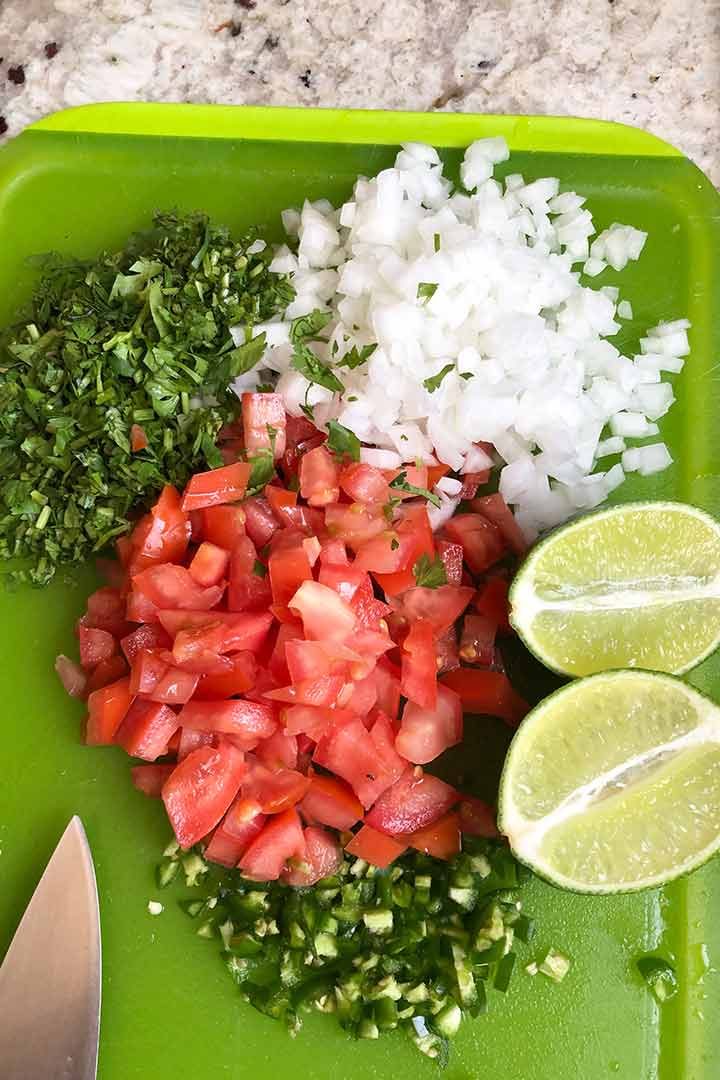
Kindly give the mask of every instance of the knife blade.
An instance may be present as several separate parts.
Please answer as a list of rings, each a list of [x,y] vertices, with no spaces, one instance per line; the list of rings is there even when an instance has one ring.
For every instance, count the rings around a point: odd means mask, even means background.
[[[96,1080],[101,990],[101,940],[96,879],[89,846],[80,818],[74,815],[65,830],[26,909],[0,969],[0,1073],[4,1080]]]

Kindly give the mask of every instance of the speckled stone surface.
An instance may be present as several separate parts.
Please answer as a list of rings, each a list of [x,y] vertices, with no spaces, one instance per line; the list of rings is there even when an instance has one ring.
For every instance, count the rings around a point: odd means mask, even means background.
[[[644,127],[678,146],[720,184],[720,0],[233,0],[0,0],[0,128],[10,137],[41,116],[64,107],[102,100],[146,100],[579,115],[620,121]]]

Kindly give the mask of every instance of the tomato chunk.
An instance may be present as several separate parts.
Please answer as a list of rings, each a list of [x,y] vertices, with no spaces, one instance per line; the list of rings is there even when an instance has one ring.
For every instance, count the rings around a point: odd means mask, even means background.
[[[182,500],[182,508],[185,512],[238,501],[243,498],[252,469],[248,463],[238,462],[233,464],[196,474],[188,482]]]
[[[388,596],[394,596],[415,585],[415,578],[413,568],[422,555],[434,557],[434,540],[432,530],[425,505],[419,506],[410,505],[403,513],[403,518],[397,526],[398,553],[400,557],[397,567],[390,573],[375,573],[375,580]]]
[[[421,852],[443,860],[450,860],[461,850],[461,832],[459,815],[455,813],[448,813],[435,822],[413,833],[404,835],[402,839],[411,847]]]
[[[115,637],[120,637],[127,632],[128,628],[127,624],[125,600],[118,589],[106,586],[97,590],[88,597],[86,614],[83,618],[83,625],[105,631]]]
[[[133,577],[133,590],[139,593],[160,609],[175,609],[205,611],[210,610],[218,604],[222,597],[224,590],[222,586],[203,587],[197,584],[185,567],[169,564],[164,564],[150,567]]]
[[[178,728],[178,716],[168,705],[136,698],[123,719],[115,735],[115,742],[124,748],[129,755],[151,761],[167,752],[167,743]]]
[[[458,794],[452,787],[436,777],[425,773],[417,777],[413,768],[407,767],[402,776],[378,798],[366,817],[366,823],[379,831],[394,835],[415,832],[437,821],[458,801]]]
[[[243,875],[257,881],[276,880],[290,858],[305,856],[305,840],[300,819],[295,809],[291,808],[269,818],[262,831],[250,845],[243,856],[239,865]]]
[[[202,539],[216,545],[224,550],[231,551],[234,547],[246,534],[246,512],[240,504],[229,504],[209,507],[199,511],[194,511],[199,517],[201,522],[200,529]]]
[[[198,585],[205,587],[219,584],[225,576],[230,559],[230,552],[208,541],[203,541],[198,548],[189,566],[189,574]]]
[[[231,836],[223,827],[222,822],[215,830],[209,843],[205,849],[204,856],[206,860],[230,868],[235,867],[245,850],[247,845]]]
[[[495,638],[497,626],[486,616],[478,614],[476,615],[466,615],[463,621],[459,652],[460,659],[465,663],[488,667],[493,664],[495,653]]]
[[[345,848],[347,852],[370,863],[379,868],[385,868],[407,850],[407,845],[401,841],[376,830],[365,824],[355,835]]]
[[[201,675],[195,695],[196,700],[206,701],[223,700],[245,693],[254,687],[257,679],[257,661],[253,653],[246,650],[225,658],[229,666],[227,671],[216,674]]]
[[[330,707],[340,701],[342,692],[347,684],[343,675],[323,675],[313,679],[303,680],[294,685],[267,691],[264,696],[271,700],[283,702],[293,705],[300,705],[320,707]]]
[[[310,778],[309,788],[300,805],[299,810],[307,822],[328,825],[341,831],[349,829],[363,817],[363,807],[349,786],[339,779],[315,773]]]
[[[89,745],[111,745],[119,727],[132,702],[132,694],[130,688],[130,680],[126,677],[95,691],[88,698],[88,713],[85,742]]]
[[[130,692],[167,704],[182,704],[192,698],[197,686],[199,676],[183,670],[167,662],[156,651],[144,650],[137,654],[131,669],[130,682]]]
[[[435,708],[437,701],[437,672],[435,660],[435,648],[433,628],[428,620],[418,619],[412,625],[402,647],[401,676],[401,689],[404,696],[422,708],[431,710]]]
[[[460,829],[465,834],[490,838],[498,837],[499,833],[496,822],[496,815],[490,806],[483,801],[472,796],[463,795],[458,808],[459,814]]]
[[[138,653],[144,650],[165,649],[171,646],[171,639],[163,627],[156,624],[143,624],[135,630],[121,639],[120,644],[127,661],[132,665]]]
[[[244,444],[249,455],[261,450],[272,450],[275,460],[282,458],[286,449],[286,417],[282,395],[274,393],[255,393],[247,392],[242,395],[242,413]]]
[[[242,786],[242,798],[256,801],[262,813],[269,815],[279,813],[298,803],[305,795],[310,784],[310,779],[293,769],[281,769],[274,772],[256,763]]]
[[[312,569],[305,548],[300,546],[279,550],[271,554],[268,563],[268,568],[273,600],[274,604],[288,604],[304,581],[312,580]]]
[[[285,729],[288,734],[299,735],[303,734],[308,735],[315,741],[325,734],[336,719],[339,710],[326,707],[320,707],[309,705],[294,704],[284,710]],[[349,719],[350,714],[346,714]]]
[[[457,693],[460,697],[464,711],[474,713],[499,717],[515,727],[529,711],[529,706],[515,691],[506,675],[502,672],[466,668],[462,668],[442,676],[442,683]]]
[[[334,874],[342,863],[342,850],[337,838],[324,829],[313,826],[304,829],[305,854],[295,866],[282,872],[281,876],[287,884],[297,887],[309,887],[321,880]]]
[[[410,701],[406,702],[395,744],[398,753],[412,763],[423,764],[431,761],[448,748],[461,742],[463,734],[463,718],[461,701],[456,693],[441,684],[438,688],[436,705],[430,708],[424,708]]]
[[[290,600],[289,605],[291,609],[298,612],[302,620],[306,637],[313,640],[344,641],[352,634],[356,623],[356,617],[350,606],[332,589],[312,580],[304,582]]]
[[[370,504],[376,503],[381,505],[387,503],[390,495],[388,481],[379,468],[363,463],[352,463],[344,468],[341,472],[339,478],[340,487],[354,502]]]
[[[141,425],[137,424],[132,424],[130,432],[131,451],[134,453],[139,452],[147,448],[149,444],[147,435]]]
[[[127,675],[128,671],[128,666],[124,657],[116,654],[108,659],[100,662],[89,675],[84,691],[89,694]]]
[[[200,747],[213,745],[216,741],[216,737],[212,732],[198,731],[188,728],[179,728],[180,738],[177,753],[177,758],[178,762],[182,761],[189,754]]]
[[[256,548],[249,536],[243,536],[233,547],[230,559],[230,571],[227,597],[228,609],[236,612],[255,611],[267,611],[272,599],[270,581],[267,575],[267,568],[258,560]]]
[[[463,550],[461,545],[453,542],[440,539],[436,543],[437,552],[444,566],[448,585],[460,585],[462,581],[463,565]]]
[[[276,728],[272,707],[251,701],[235,699],[221,702],[193,701],[187,703],[180,712],[179,721],[181,726],[202,731],[220,732],[239,736],[249,744],[257,745],[260,740],[272,735]]]
[[[399,712],[401,695],[400,682],[400,673],[388,659],[383,657],[378,661],[373,673],[377,694],[377,705],[392,721],[396,720]]]
[[[208,612],[161,610],[159,614],[160,622],[170,635],[176,638],[181,632],[193,629],[205,630],[209,636],[203,643],[203,648],[210,648],[218,652],[250,651],[256,653],[260,650],[265,641],[273,621],[272,613],[268,612],[246,613],[232,613],[216,611]],[[189,642],[189,637],[182,641]]]
[[[406,767],[406,763],[395,750],[393,733],[389,720],[380,715],[369,732],[359,718],[335,725],[328,733],[320,738],[314,753],[314,761],[348,782],[365,808],[371,806],[380,795],[396,781]]]
[[[477,592],[474,601],[474,606],[479,613],[485,616],[495,624],[501,634],[511,633],[512,629],[509,620],[508,583],[506,579],[498,575],[489,579]]]
[[[470,503],[473,511],[480,514],[497,526],[502,536],[512,551],[519,555],[524,554],[528,546],[527,542],[515,518],[501,494],[498,493],[475,499]]]
[[[207,835],[223,816],[238,792],[246,767],[243,753],[231,744],[223,742],[217,747],[202,747],[193,751],[178,765],[163,786],[162,796],[168,816],[180,846],[187,849]]]
[[[461,514],[453,517],[446,523],[445,530],[450,538],[462,546],[465,561],[471,571],[476,574],[482,573],[500,559],[504,553],[505,543],[499,529],[480,514]]]
[[[426,620],[432,625],[434,633],[439,635],[452,626],[463,613],[474,596],[473,589],[469,587],[446,585],[437,588],[413,587],[393,599],[393,606],[407,621]]]
[[[148,765],[136,766],[131,769],[132,782],[135,788],[147,796],[160,798],[164,784],[177,766],[173,764]]]
[[[357,502],[349,505],[345,504],[329,505],[325,508],[325,525],[330,536],[336,538],[349,546],[355,552],[374,538],[388,530],[388,523],[380,505],[368,505]]]
[[[296,769],[298,760],[298,749],[296,736],[279,729],[257,746],[256,756],[259,762],[272,771],[279,771],[283,769]]]
[[[246,499],[242,504],[245,514],[245,529],[249,537],[259,550],[263,548],[280,526],[266,497],[257,496]]]
[[[117,647],[116,641],[112,634],[104,630],[86,626],[81,623],[78,628],[81,667],[87,670],[92,668],[101,662],[110,659],[116,651]]]
[[[339,471],[334,456],[327,450],[325,446],[321,445],[304,454],[300,460],[299,471],[301,497],[307,500],[310,506],[323,507],[337,502],[339,495]]]
[[[188,516],[183,510],[179,493],[172,485],[166,485],[149,514],[140,519],[129,538],[129,548],[127,552],[128,568],[131,574],[137,573],[152,565],[168,562],[179,562],[184,556],[191,534],[191,524]]]

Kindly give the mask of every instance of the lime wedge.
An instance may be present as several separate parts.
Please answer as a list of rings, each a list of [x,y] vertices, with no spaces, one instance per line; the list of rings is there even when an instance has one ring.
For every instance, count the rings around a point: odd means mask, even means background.
[[[693,506],[669,502],[624,504],[585,516],[555,531],[532,550],[516,577],[510,592],[511,622],[530,650],[547,666],[566,675],[581,676],[616,668],[635,667],[680,674],[696,665],[720,645],[720,523]]]
[[[517,858],[557,886],[581,892],[608,893],[655,887],[695,868],[720,848],[720,707],[676,678],[663,674],[628,670],[595,675],[566,685],[530,712],[515,735],[504,766],[499,797],[499,824]]]

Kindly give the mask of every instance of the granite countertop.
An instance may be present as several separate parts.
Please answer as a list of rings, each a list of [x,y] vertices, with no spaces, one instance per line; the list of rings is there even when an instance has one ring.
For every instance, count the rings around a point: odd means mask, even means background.
[[[0,0],[0,131],[8,138],[39,117],[63,108],[104,99],[580,115],[615,120],[644,127],[678,146],[720,184],[720,0],[224,0]]]

